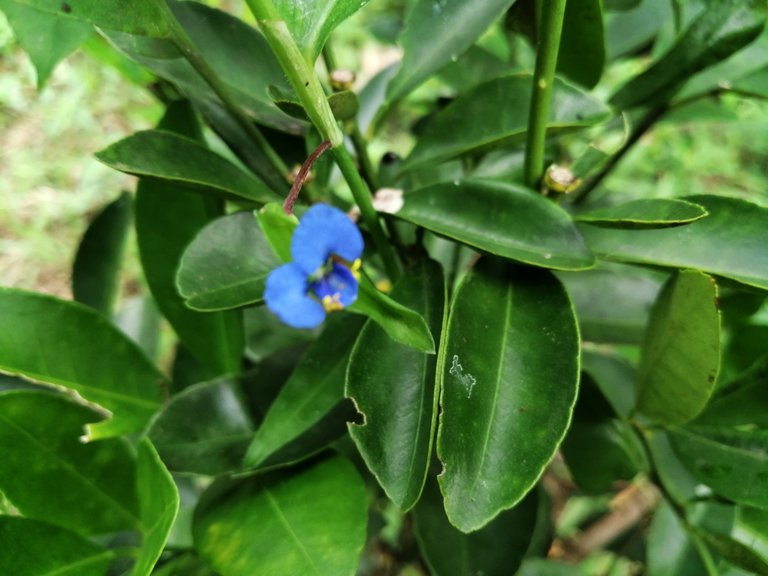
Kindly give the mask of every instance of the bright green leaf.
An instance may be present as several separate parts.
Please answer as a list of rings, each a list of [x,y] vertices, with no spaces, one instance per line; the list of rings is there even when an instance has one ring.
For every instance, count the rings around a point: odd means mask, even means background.
[[[164,548],[179,509],[179,494],[173,479],[149,440],[145,438],[139,442],[137,464],[137,484],[143,532],[143,540],[140,554],[131,572],[131,576],[150,576],[154,567]]]
[[[63,387],[76,391],[87,400],[98,404],[113,413],[110,419],[86,426],[89,438],[94,439],[142,430],[162,402],[162,388],[168,385],[165,378],[136,345],[99,313],[80,304],[61,300],[49,296],[18,290],[0,288],[0,371],[21,376],[36,381]]]
[[[713,391],[720,364],[720,317],[717,305],[717,286],[711,277],[696,271],[683,271],[669,279],[663,288],[651,312],[642,350],[638,374],[638,410],[651,418],[666,424],[679,424],[689,421],[702,411]]]
[[[692,196],[685,199],[702,206],[710,215],[683,226],[666,228],[629,230],[580,224],[579,229],[586,239],[589,246],[597,255],[610,260],[640,263],[677,268],[692,268],[729,278],[748,285],[768,289],[768,250],[764,250],[768,242],[768,209],[743,200],[716,196]]]
[[[622,204],[578,214],[574,219],[584,222],[619,224],[633,224],[659,226],[688,223],[707,216],[707,212],[703,207],[688,201],[676,199],[649,199],[635,200]]]
[[[44,575],[67,576],[105,576],[114,555],[109,551],[64,528],[25,518],[9,516],[0,516],[0,540],[3,544],[4,553],[0,553],[0,573],[15,576],[39,576]]]
[[[256,212],[256,217],[264,237],[271,247],[274,252],[282,262],[290,262],[292,259],[290,252],[290,244],[293,233],[298,225],[299,221],[295,215],[286,213],[281,204],[277,203],[268,203]]]
[[[567,270],[577,270],[591,267],[595,260],[566,212],[540,195],[516,185],[477,180],[467,180],[438,184],[406,194],[404,205],[396,216],[437,233],[499,256],[543,267]]]
[[[293,469],[291,474],[281,473],[270,476],[258,476],[241,483],[222,494],[206,494],[196,512],[193,530],[197,552],[217,571],[228,576],[252,576],[256,574],[279,574],[283,576],[354,576],[366,536],[368,500],[363,483],[351,463],[337,456],[304,469]]]
[[[508,146],[524,143],[526,135],[533,79],[530,74],[515,74],[488,81],[459,96],[456,100],[434,116],[405,162],[402,170],[408,170],[433,164],[468,154],[476,154],[497,147]],[[547,126],[549,135],[597,124],[609,119],[611,114],[607,106],[593,96],[561,80],[556,78]]]
[[[353,400],[364,421],[362,425],[350,424],[350,433],[366,463],[392,501],[402,510],[408,510],[417,502],[423,486],[429,464],[437,412],[437,396],[435,375],[436,357],[393,341],[379,325],[369,321],[356,341],[346,376],[345,395]],[[392,298],[421,314],[438,341],[442,329],[446,304],[446,286],[440,266],[431,260],[408,272],[393,289]]]
[[[19,390],[0,393],[0,451],[3,455],[3,465],[0,469],[0,490],[25,517],[47,521],[86,535],[137,529],[140,523],[135,485],[136,470],[131,446],[123,439],[109,439],[85,443],[80,440],[86,424],[99,421],[102,417],[99,413],[75,401],[66,395],[39,391]]]
[[[485,259],[467,274],[455,293],[441,352],[442,406],[436,451],[445,468],[439,478],[448,516],[452,524],[467,532],[481,528],[501,511],[513,507],[531,489],[554,454],[567,429],[576,398],[579,376],[579,338],[574,312],[562,285],[548,271],[512,266],[506,262]]]
[[[75,300],[92,307],[107,317],[111,317],[120,286],[120,278],[119,274],[132,217],[132,198],[124,192],[120,197],[105,207],[92,222],[80,242],[73,266],[72,279],[72,291]]]

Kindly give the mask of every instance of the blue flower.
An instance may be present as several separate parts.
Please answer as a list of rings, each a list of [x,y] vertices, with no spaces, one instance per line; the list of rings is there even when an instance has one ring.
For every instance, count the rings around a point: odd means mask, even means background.
[[[291,239],[291,254],[293,261],[277,268],[268,275],[264,296],[267,307],[285,323],[296,328],[311,328],[321,324],[328,312],[341,309],[357,300],[358,286],[357,275],[363,250],[363,241],[360,231],[345,213],[327,204],[318,204],[311,207],[303,216]]]

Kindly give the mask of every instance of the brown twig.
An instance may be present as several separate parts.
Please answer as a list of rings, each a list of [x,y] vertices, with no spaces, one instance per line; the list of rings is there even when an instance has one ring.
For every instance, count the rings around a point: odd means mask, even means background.
[[[303,185],[309,176],[312,166],[325,151],[332,147],[332,143],[328,140],[321,143],[309,156],[305,161],[298,172],[294,180],[289,193],[284,202],[283,207],[286,214],[292,214],[294,205],[297,200]]]

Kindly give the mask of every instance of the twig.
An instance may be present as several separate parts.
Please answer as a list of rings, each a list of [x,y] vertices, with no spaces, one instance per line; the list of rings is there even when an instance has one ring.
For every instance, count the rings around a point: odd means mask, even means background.
[[[319,157],[326,151],[331,148],[332,144],[329,140],[325,140],[312,152],[302,165],[295,178],[288,195],[284,201],[283,208],[286,214],[292,214],[294,205],[297,200],[303,185],[306,181],[311,171],[312,167]]]

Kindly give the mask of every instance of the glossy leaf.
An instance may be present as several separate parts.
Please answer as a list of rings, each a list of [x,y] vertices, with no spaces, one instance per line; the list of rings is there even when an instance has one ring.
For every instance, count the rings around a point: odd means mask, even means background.
[[[753,549],[750,545],[746,545],[736,540],[724,535],[701,531],[700,535],[703,541],[712,549],[732,564],[747,571],[751,574],[759,576],[768,576],[768,558],[764,557]]]
[[[440,377],[442,382],[441,408],[436,451],[445,468],[439,478],[448,516],[452,524],[466,532],[481,528],[500,512],[513,506],[531,489],[554,454],[567,429],[576,397],[579,375],[579,346],[578,331],[572,307],[561,284],[548,271],[526,268],[514,268],[507,263],[485,259],[465,277],[455,292],[441,355]]]
[[[215,220],[202,229],[184,252],[176,276],[176,282],[180,293],[190,308],[203,311],[213,311],[240,307],[261,301],[267,275],[280,264],[251,212],[239,212]]]
[[[679,424],[689,421],[702,411],[714,389],[720,363],[720,317],[717,305],[717,288],[712,278],[697,271],[683,271],[669,279],[663,288],[652,310],[642,350],[638,374],[638,410],[653,419],[666,424]]]
[[[310,428],[343,399],[345,376],[353,344],[363,324],[362,319],[344,314],[327,318],[324,331],[302,357],[291,376],[282,388],[278,396],[271,405],[264,420],[257,430],[248,448],[244,461],[247,466],[254,467],[265,461],[267,457]]]
[[[575,219],[579,221],[586,222],[620,224],[634,224],[660,226],[688,223],[707,216],[707,212],[703,207],[688,201],[676,199],[649,199],[632,200],[631,202],[578,214]]]
[[[125,193],[105,207],[92,222],[80,242],[73,266],[72,289],[74,299],[95,309],[109,318],[112,314],[115,301],[119,293],[120,283],[119,272],[132,217],[132,199]]]
[[[0,0],[0,11],[4,12],[14,32],[15,37],[30,57],[37,74],[37,89],[42,89],[58,63],[79,47],[89,37],[95,33],[92,24],[45,12],[16,0]]]
[[[64,2],[57,0],[15,0],[16,2],[62,18],[72,18],[86,21],[105,29],[122,31],[142,36],[161,37],[168,35],[168,25],[161,10],[155,3],[144,0],[68,0]]]
[[[60,527],[31,519],[12,516],[0,515],[0,537],[5,553],[0,554],[0,573],[15,576],[35,576],[46,575],[67,576],[105,576],[114,554],[75,533]]]
[[[435,342],[427,324],[422,316],[399,303],[377,289],[365,275],[360,278],[358,297],[357,301],[348,308],[351,312],[362,314],[369,317],[379,324],[393,340],[422,352],[433,354],[435,350]]]
[[[710,214],[706,217],[683,226],[669,228],[628,230],[580,224],[579,229],[596,255],[612,260],[678,268],[693,268],[735,280],[742,283],[768,290],[768,252],[764,248],[768,243],[768,209],[742,200],[716,196],[692,196],[685,199],[700,205]]]
[[[223,374],[239,372],[243,342],[240,313],[235,311],[216,312],[203,314],[188,309],[176,288],[175,273],[185,249],[204,226],[223,213],[223,205],[216,199],[191,193],[186,188],[167,183],[142,179],[138,184],[135,203],[135,215],[137,238],[142,266],[150,290],[162,313],[168,320],[184,345],[200,365],[207,379],[215,378]],[[189,103],[178,103],[170,106],[160,125],[160,129],[177,132],[189,138],[200,138],[199,127]]]
[[[649,576],[700,576],[707,573],[701,558],[682,523],[673,510],[668,504],[664,503],[655,511],[648,538],[647,560],[648,572]]]
[[[298,218],[294,215],[286,214],[281,204],[277,203],[268,203],[256,212],[256,217],[264,237],[271,247],[274,252],[282,262],[289,262],[292,258],[290,252],[290,243],[293,233],[299,222]]]
[[[670,98],[692,74],[728,57],[757,38],[764,28],[766,13],[765,6],[755,2],[725,2],[713,3],[696,18],[670,49],[647,70],[631,80],[612,96],[611,104],[620,109],[625,109],[662,103]]]
[[[531,93],[532,76],[528,74],[517,74],[488,81],[459,96],[456,100],[434,116],[403,165],[403,170],[409,170],[469,154],[475,154],[497,147],[524,143],[528,122]],[[610,111],[601,101],[581,90],[556,78],[548,123],[548,133],[552,135],[556,133],[597,124],[610,118]]]
[[[696,419],[697,424],[728,426],[755,425],[761,427],[768,427],[768,388],[766,384],[766,374],[768,374],[768,358],[764,358],[753,366],[733,380],[719,387],[704,410]],[[764,340],[759,340],[759,346],[763,347]]]
[[[80,441],[85,425],[103,418],[99,413],[62,394],[25,390],[3,392],[0,396],[0,449],[3,455],[3,465],[0,469],[0,491],[7,496],[25,517],[47,521],[85,535],[99,534],[140,528],[140,523],[135,485],[136,469],[130,445],[124,439],[110,439],[87,443]]]
[[[345,396],[351,397],[364,420],[362,425],[351,424],[349,431],[362,457],[389,497],[402,510],[408,510],[416,503],[423,487],[429,463],[437,414],[437,396],[435,375],[436,356],[427,354],[393,341],[379,325],[369,320],[355,343],[346,376]],[[423,316],[438,342],[446,310],[446,286],[440,266],[433,261],[428,261],[409,271],[393,290],[391,297]]]
[[[658,272],[637,267],[601,262],[594,269],[576,272],[558,272],[558,277],[565,285],[576,309],[582,337],[585,341],[640,345],[642,340],[651,307],[657,296],[666,275]]]
[[[605,45],[602,6],[602,0],[582,0],[567,3],[564,20],[557,66],[558,71],[581,85],[590,88],[594,87],[601,78],[605,61]]]
[[[482,33],[513,4],[515,0],[476,0],[470,3],[460,0],[417,0],[412,6],[406,18],[406,26],[400,38],[404,51],[403,61],[397,73],[389,83],[387,89],[387,99],[391,102],[398,101],[437,71],[471,46]]]
[[[473,247],[507,258],[538,266],[566,270],[577,270],[592,267],[594,259],[567,213],[542,196],[520,186],[480,180],[466,180],[434,185],[406,194],[404,205],[395,216]]]
[[[149,437],[170,470],[177,472],[216,475],[241,469],[242,458],[251,440],[255,427],[236,383],[227,378],[193,385],[173,397],[154,421],[149,431]]]
[[[162,401],[162,388],[168,385],[165,377],[146,357],[137,345],[94,310],[77,303],[64,301],[45,295],[11,289],[0,289],[0,371],[20,375],[31,380],[74,390],[87,400],[103,407],[113,413],[110,419],[87,425],[87,433],[90,439],[102,438],[142,430]]]
[[[278,200],[277,196],[258,178],[245,172],[226,159],[194,140],[178,134],[161,130],[148,130],[135,133],[103,150],[96,155],[99,160],[114,169],[134,175],[163,180],[202,191],[216,191],[228,197],[233,196],[260,203]]]
[[[425,487],[423,495],[413,513],[416,535],[420,549],[433,573],[438,576],[463,576],[477,574],[488,576],[507,576],[516,572],[531,542],[537,517],[537,502],[536,491],[532,492],[514,508],[503,512],[484,528],[470,534],[463,533],[450,524],[443,508],[441,495],[435,479],[431,478]]]
[[[278,11],[284,19],[297,44],[309,62],[315,62],[333,29],[367,3],[369,0],[275,0],[274,4]]]
[[[768,447],[768,432],[764,430],[741,430],[717,428],[692,427],[671,429],[668,436],[679,459],[697,479],[711,488],[717,493],[733,501],[765,510],[768,509]]]
[[[166,544],[179,509],[179,494],[174,481],[149,440],[145,438],[139,441],[137,463],[137,483],[142,524],[143,540],[139,556],[131,572],[131,576],[150,576],[150,575]]]
[[[196,512],[194,526],[195,547],[200,554],[217,572],[231,576],[251,576],[255,574],[280,574],[286,576],[354,576],[357,567],[358,557],[365,543],[368,501],[364,486],[352,464],[337,456],[292,473],[256,477],[243,482],[222,494],[206,494]]]

